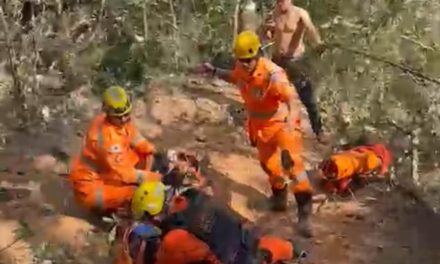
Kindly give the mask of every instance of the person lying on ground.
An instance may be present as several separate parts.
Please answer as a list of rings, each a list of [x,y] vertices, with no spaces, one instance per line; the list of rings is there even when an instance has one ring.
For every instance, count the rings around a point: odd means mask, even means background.
[[[331,156],[320,163],[319,167],[321,182],[324,189],[327,193],[335,193],[343,195],[349,191],[351,185],[374,177],[384,178],[389,172],[392,160],[392,155],[390,150],[383,144],[372,144],[352,148],[332,154]]]
[[[122,87],[112,86],[103,92],[102,103],[102,113],[95,117],[91,123],[85,136],[80,154],[75,157],[72,163],[69,178],[76,200],[84,207],[100,214],[108,214],[129,203],[137,186],[145,181],[162,179],[160,174],[149,171],[147,167],[151,166],[151,156],[155,151],[155,147],[141,135],[130,118],[132,106],[128,93]]]
[[[300,257],[305,257],[306,253],[297,249],[292,241],[270,236],[260,236],[250,227],[245,228],[240,217],[229,207],[220,206],[213,198],[194,188],[189,189],[173,199],[169,207],[165,217],[158,217],[165,208],[165,186],[159,182],[146,182],[137,189],[133,197],[131,205],[133,216],[137,221],[120,230],[121,237],[115,245],[115,264],[192,264],[196,263],[215,264],[261,264],[280,263]]]
[[[297,204],[299,231],[306,237],[311,237],[310,217],[312,213],[312,190],[301,154],[303,150],[303,141],[300,123],[300,110],[295,102],[297,95],[284,70],[268,59],[262,56],[260,39],[254,31],[242,31],[236,38],[234,45],[235,66],[232,71],[213,67],[210,63],[205,63],[196,67],[195,73],[207,73],[221,78],[238,86],[243,99],[247,117],[247,128],[249,140],[257,149],[261,167],[268,176],[268,180],[272,189],[272,210],[287,211],[287,203],[288,187],[285,183],[284,171],[280,162],[281,153],[286,153],[294,163],[287,171],[287,177],[296,183],[289,185],[295,196]]]

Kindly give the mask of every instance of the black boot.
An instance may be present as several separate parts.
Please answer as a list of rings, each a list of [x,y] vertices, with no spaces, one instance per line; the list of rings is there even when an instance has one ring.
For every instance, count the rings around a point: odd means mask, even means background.
[[[308,192],[302,192],[300,193],[295,193],[296,203],[297,201],[298,217],[298,223],[299,233],[304,237],[309,238],[313,236],[311,227],[310,218],[312,214],[312,194]]]
[[[284,189],[276,189],[272,188],[272,192],[273,194],[271,198],[271,209],[274,211],[286,211],[287,209],[287,198],[288,194],[287,187],[282,188]]]

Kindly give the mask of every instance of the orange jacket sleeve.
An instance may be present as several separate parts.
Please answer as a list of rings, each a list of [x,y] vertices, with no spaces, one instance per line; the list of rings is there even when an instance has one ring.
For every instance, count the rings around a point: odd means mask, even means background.
[[[120,162],[121,156],[120,158],[121,153],[107,153],[104,160],[106,164],[110,169],[112,173],[116,174],[120,178],[121,182],[128,184],[139,184],[145,181],[157,180],[161,180],[161,175],[157,173],[144,170],[140,170],[133,167],[126,166],[125,164]]]
[[[229,79],[229,83],[230,82],[234,84],[237,84],[238,81],[241,74],[240,75],[240,71],[238,63],[235,63],[234,67],[231,72]]]
[[[289,82],[287,75],[282,71],[279,71],[272,73],[270,77],[270,87],[269,87],[271,95],[277,99],[283,102],[290,102],[293,98],[297,97],[297,95],[293,86],[294,85]]]
[[[92,136],[88,136],[86,143],[87,148],[93,153],[96,153],[98,158],[98,162],[100,162],[102,166],[106,167],[110,173],[114,174],[119,178],[121,182],[128,184],[139,184],[144,181],[153,180],[160,180],[161,176],[160,174],[144,170],[139,170],[125,165],[124,162],[121,162],[123,158],[123,154],[118,152],[111,152],[103,148],[98,148],[98,142],[97,138]],[[105,178],[105,175],[102,176]]]
[[[147,154],[151,154],[156,151],[155,150],[155,146],[151,143],[145,138],[143,137],[133,123],[131,123],[130,128],[132,136],[131,141],[130,139],[130,144],[134,150],[140,154],[149,155]]]
[[[206,261],[203,263],[212,264],[222,264],[212,253],[209,248],[207,244],[203,242],[190,233],[185,230],[181,229],[176,229],[169,232],[163,239],[156,255],[156,264],[184,264],[188,263]]]

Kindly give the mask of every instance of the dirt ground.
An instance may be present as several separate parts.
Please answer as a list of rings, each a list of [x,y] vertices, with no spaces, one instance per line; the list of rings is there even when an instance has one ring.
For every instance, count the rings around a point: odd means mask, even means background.
[[[304,263],[327,264],[360,264],[364,263],[391,264],[438,264],[440,257],[440,217],[409,197],[394,189],[389,189],[383,184],[372,184],[359,191],[352,197],[330,201],[319,209],[316,203],[313,224],[315,232],[314,238],[306,240],[295,235],[295,204],[291,196],[291,210],[287,213],[273,213],[268,210],[266,204],[269,188],[264,174],[255,158],[255,150],[247,145],[240,128],[243,122],[238,94],[235,89],[217,81],[210,85],[198,80],[193,80],[180,87],[169,88],[164,85],[153,84],[144,101],[138,100],[135,105],[134,118],[142,133],[160,147],[193,149],[209,157],[210,162],[207,171],[207,176],[212,179],[214,192],[220,201],[227,202],[244,217],[256,223],[263,232],[297,240],[299,244],[310,252],[310,258]],[[78,151],[81,138],[79,131],[83,131],[88,122],[80,122],[61,132],[55,127],[44,134],[29,135],[16,132],[8,139],[7,146],[0,155],[0,264],[55,263],[108,263],[108,250],[105,239],[106,235],[102,223],[76,206],[65,177],[68,168],[57,150],[67,148],[70,156]],[[317,148],[310,138],[310,129],[305,118],[303,123],[305,134],[305,158],[312,170],[326,149]]]

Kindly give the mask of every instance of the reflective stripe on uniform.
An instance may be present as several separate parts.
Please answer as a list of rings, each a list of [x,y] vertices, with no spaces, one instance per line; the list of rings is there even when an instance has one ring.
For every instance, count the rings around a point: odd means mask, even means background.
[[[302,182],[310,180],[308,178],[307,172],[305,171],[302,172],[296,176],[297,182]]]
[[[90,159],[89,157],[85,156],[83,150],[80,155],[80,159],[81,163],[82,163],[88,167],[93,171],[96,173],[98,173],[99,169],[99,167],[96,163],[96,162]],[[100,149],[103,147],[103,131],[102,126],[100,126],[98,127],[97,140],[97,148]]]
[[[138,132],[133,138],[130,143],[130,144],[132,147],[136,147],[141,141],[145,140],[145,139],[142,135],[141,136]]]
[[[144,171],[142,170],[136,170],[135,174],[136,176],[136,181],[139,185],[140,184],[143,182],[144,178]]]
[[[104,199],[103,188],[98,186],[95,192],[95,205],[97,209],[104,209]]]
[[[306,171],[304,171],[297,175],[296,176],[296,177],[288,179],[284,178],[285,184],[291,185],[290,184],[294,185],[300,184],[305,182],[309,182],[308,176]]]
[[[98,148],[102,148],[104,144],[103,128],[102,125],[98,127],[97,142],[97,146]]]

